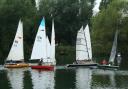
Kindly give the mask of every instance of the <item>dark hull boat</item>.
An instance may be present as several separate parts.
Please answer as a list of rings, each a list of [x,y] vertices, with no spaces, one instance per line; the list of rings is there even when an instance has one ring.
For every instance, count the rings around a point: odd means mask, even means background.
[[[85,61],[87,62],[80,63],[68,64],[67,63],[67,67],[96,67],[98,64],[92,61]]]
[[[118,53],[117,58],[116,58],[117,50],[117,41],[118,33],[118,29],[115,34],[115,35],[112,47],[110,56],[109,61],[109,63],[104,62],[106,63],[104,64],[105,63],[101,63],[104,65],[100,65],[99,63],[98,68],[103,69],[119,69],[119,66],[114,65],[115,63],[115,61],[117,61],[118,64],[116,65],[120,65],[121,59],[121,55],[122,54]],[[118,59],[116,60],[114,59]],[[118,61],[119,61],[119,62],[118,63]]]
[[[82,25],[82,27],[81,27],[77,34],[76,45],[76,62],[72,64],[68,64],[67,67],[96,67],[97,66],[97,62],[96,64],[92,59],[92,54],[91,41],[90,36],[89,27],[88,24],[85,28],[84,30]]]
[[[103,69],[119,69],[119,66],[114,66],[110,65],[112,66],[108,65],[98,65],[97,64],[98,68]]]

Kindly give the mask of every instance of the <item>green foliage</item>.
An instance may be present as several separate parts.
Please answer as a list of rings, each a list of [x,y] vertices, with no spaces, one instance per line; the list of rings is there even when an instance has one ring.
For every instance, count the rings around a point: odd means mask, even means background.
[[[91,5],[93,4],[88,4],[89,2],[92,3],[88,0],[80,0],[83,2],[79,4],[78,0],[54,0],[56,1],[52,0],[42,0],[40,4],[40,8],[39,12],[41,16],[45,16],[46,18],[46,23],[48,34],[50,34],[51,30],[51,21],[53,17],[55,21],[56,37],[59,43],[74,45],[76,37],[77,30],[80,29],[81,25],[85,25],[86,23],[89,19],[91,15],[91,7],[92,9]],[[79,13],[79,8],[81,8],[81,14],[77,14]]]
[[[47,34],[49,37],[50,39],[51,33],[51,22],[54,17],[55,24],[56,38],[56,39],[59,44],[70,45],[75,45],[76,34],[78,29],[80,29],[81,25],[86,25],[87,22],[89,22],[92,12],[91,11],[94,0],[81,0],[81,3],[78,2],[78,0],[40,0],[40,9],[38,10],[36,9],[35,4],[35,0],[0,0],[0,37],[1,35],[0,42],[0,48],[1,46],[0,55],[0,64],[1,62],[3,63],[7,56],[12,44],[14,37],[16,33],[18,22],[20,18],[23,22],[24,34],[24,48],[25,60],[27,61],[30,57],[34,41],[40,22],[43,16],[46,20],[46,24]],[[79,8],[81,8],[81,12],[79,15]]]
[[[57,63],[58,65],[62,65],[72,63],[75,61],[75,47],[73,46],[66,46],[60,45],[62,46],[57,46],[56,49],[56,57]]]
[[[24,42],[25,58],[26,62],[30,57],[35,37],[42,17],[45,17],[46,21],[46,25],[47,33],[50,39],[51,33],[52,24],[51,22],[53,18],[55,22],[56,40],[59,44],[66,45],[73,45],[73,47],[70,46],[66,47],[62,46],[57,47],[56,55],[56,59],[61,61],[56,61],[59,63],[57,64],[62,64],[64,59],[66,64],[67,63],[72,63],[75,58],[75,48],[74,48],[76,37],[77,30],[79,30],[82,25],[84,26],[88,23],[90,24],[91,32],[92,43],[93,53],[95,57],[100,55],[109,55],[111,49],[114,36],[116,30],[119,29],[118,46],[118,50],[125,56],[127,55],[128,49],[127,45],[128,43],[128,28],[127,30],[128,22],[128,17],[126,16],[128,13],[128,4],[127,0],[103,0],[100,8],[101,10],[97,16],[93,17],[92,16],[92,11],[94,0],[81,0],[81,3],[78,2],[78,0],[41,0],[40,3],[40,9],[38,10],[36,9],[35,4],[35,0],[0,0],[0,50],[0,60],[1,58],[0,63],[2,62],[3,63],[7,56],[10,49],[16,32],[19,19],[23,20],[24,32]],[[65,50],[66,55],[65,53],[64,55],[59,54],[60,50]],[[90,20],[91,17],[91,22]]]
[[[111,49],[115,33],[116,30],[119,30],[118,43],[118,50],[116,51],[120,51],[122,54],[123,55],[127,55],[128,47],[127,48],[128,41],[127,36],[128,38],[128,31],[127,27],[128,21],[127,22],[128,18],[128,2],[127,2],[124,0],[114,0],[106,7],[108,8],[103,8],[97,16],[93,17],[91,21],[92,23],[92,29],[91,33],[92,39],[93,51],[96,57],[96,54],[102,55],[104,54],[108,54],[109,56]],[[124,18],[124,14],[126,15]]]
[[[1,59],[5,59],[6,58],[8,53],[10,49],[16,32],[17,28],[17,26],[20,18],[23,22],[24,28],[24,43],[25,49],[25,51],[26,49],[25,54],[27,53],[29,48],[28,49],[27,44],[29,47],[30,43],[30,42],[33,38],[31,37],[31,33],[34,27],[34,23],[37,21],[35,21],[37,17],[35,17],[36,15],[36,9],[32,4],[30,0],[2,0],[0,2],[1,5],[0,6],[0,34],[1,38],[0,39],[0,46],[1,48],[0,53],[1,53],[0,57]]]

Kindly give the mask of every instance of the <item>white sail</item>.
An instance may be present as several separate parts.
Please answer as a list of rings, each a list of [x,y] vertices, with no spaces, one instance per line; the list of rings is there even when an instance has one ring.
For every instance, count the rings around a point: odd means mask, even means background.
[[[47,62],[47,58],[46,55],[47,57],[46,52],[46,48],[47,50],[46,45],[46,33],[45,29],[46,31],[45,26],[45,19],[43,18],[39,27],[38,30],[35,40],[32,52],[31,56],[31,60],[35,59],[39,59],[43,58],[43,62]]]
[[[52,29],[51,42],[51,59],[54,65],[55,63],[56,65],[55,52],[55,34],[54,23],[54,19],[52,22]]]
[[[110,63],[114,64],[114,60],[116,55],[117,47],[117,42],[118,30],[117,30],[115,34],[115,35],[112,48],[109,60],[109,64]]]
[[[18,26],[16,34],[11,48],[9,53],[7,59],[8,60],[20,61],[24,59],[23,45],[23,24],[20,19]]]
[[[47,61],[50,62],[51,62],[50,55],[51,51],[50,53],[51,50],[51,46],[47,35]]]
[[[83,60],[88,59],[88,53],[87,48],[87,44],[85,40],[85,35],[83,29],[83,25],[78,32],[77,34],[76,45],[76,60]]]
[[[87,45],[88,57],[88,59],[92,59],[92,53],[91,42],[89,29],[88,23],[84,30],[85,34],[85,37]]]

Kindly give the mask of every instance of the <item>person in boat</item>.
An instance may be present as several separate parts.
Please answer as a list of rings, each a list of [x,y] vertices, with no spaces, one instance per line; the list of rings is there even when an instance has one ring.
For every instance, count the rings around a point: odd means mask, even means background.
[[[10,63],[13,63],[12,59],[11,58]]]
[[[117,55],[117,65],[119,66],[121,62],[122,58],[121,59],[121,54],[119,52]]]
[[[104,58],[101,62],[102,65],[107,65],[108,63]]]
[[[9,63],[10,64],[15,64],[15,62],[11,59]]]
[[[39,61],[38,65],[42,65],[43,61],[43,59],[42,57]]]

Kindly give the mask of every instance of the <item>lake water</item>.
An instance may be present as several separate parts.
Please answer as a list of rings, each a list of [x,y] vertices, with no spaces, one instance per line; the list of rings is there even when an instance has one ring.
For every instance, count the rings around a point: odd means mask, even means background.
[[[9,69],[5,68],[2,66],[0,66],[0,89],[128,89],[128,71],[118,70],[106,70],[98,69],[80,68],[66,68],[63,66],[57,66],[55,70],[53,71],[42,71],[36,70],[29,68],[13,69]]]

